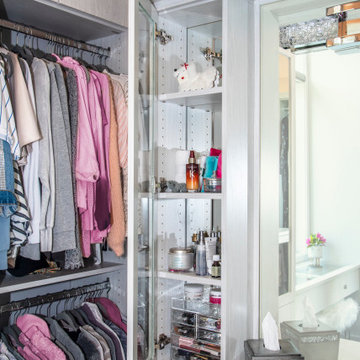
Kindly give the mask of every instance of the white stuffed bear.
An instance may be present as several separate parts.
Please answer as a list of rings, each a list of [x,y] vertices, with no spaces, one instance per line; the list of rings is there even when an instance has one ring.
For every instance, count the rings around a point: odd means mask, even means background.
[[[174,75],[177,79],[179,84],[179,91],[187,91],[204,89],[208,89],[218,85],[219,74],[216,68],[212,66],[207,69],[201,73],[197,72],[195,63],[191,63],[189,64],[185,63],[178,69],[174,69]]]

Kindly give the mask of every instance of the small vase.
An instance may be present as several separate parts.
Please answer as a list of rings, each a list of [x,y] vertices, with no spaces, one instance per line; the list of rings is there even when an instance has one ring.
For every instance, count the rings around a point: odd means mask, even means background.
[[[321,267],[320,260],[322,258],[323,252],[323,246],[312,246],[308,248],[308,256],[313,259],[313,267]]]

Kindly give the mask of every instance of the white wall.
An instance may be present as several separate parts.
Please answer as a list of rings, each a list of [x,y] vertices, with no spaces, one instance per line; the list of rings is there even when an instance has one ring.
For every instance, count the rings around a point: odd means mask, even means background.
[[[360,53],[343,55],[338,55],[331,51],[324,51],[316,53],[309,54],[308,73],[309,84],[310,176],[310,228],[312,232],[321,232],[328,239],[328,245],[325,250],[326,262],[339,265],[355,262],[360,262]]]

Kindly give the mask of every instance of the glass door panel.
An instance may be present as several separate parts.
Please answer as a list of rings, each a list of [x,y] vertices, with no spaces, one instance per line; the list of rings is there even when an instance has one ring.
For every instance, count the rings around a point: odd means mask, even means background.
[[[147,10],[152,7],[147,0],[143,3],[138,1],[129,2],[129,142],[129,198],[128,231],[128,336],[128,359],[154,359],[154,328],[154,285],[153,210],[152,184],[153,174],[153,131],[154,109],[154,49],[155,23]]]
[[[138,113],[138,130],[139,148],[138,152],[139,156],[138,161],[139,166],[138,171],[138,185],[140,194],[138,207],[139,223],[138,272],[138,315],[139,333],[144,330],[144,335],[141,341],[143,359],[152,359],[154,351],[154,304],[153,297],[154,293],[153,238],[153,200],[150,195],[151,191],[153,175],[153,130],[154,108],[154,43],[155,23],[140,3],[139,8],[139,75],[138,90],[139,94]]]

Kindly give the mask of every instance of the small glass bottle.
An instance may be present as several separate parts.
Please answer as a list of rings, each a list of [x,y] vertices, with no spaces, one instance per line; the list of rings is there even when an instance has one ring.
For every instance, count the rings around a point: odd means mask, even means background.
[[[220,256],[218,255],[214,255],[213,258],[213,263],[211,269],[211,276],[214,278],[220,278],[221,276],[221,271]]]
[[[188,192],[197,192],[199,188],[199,165],[196,163],[195,154],[193,150],[191,150],[190,153],[189,162],[186,166],[186,187]]]

